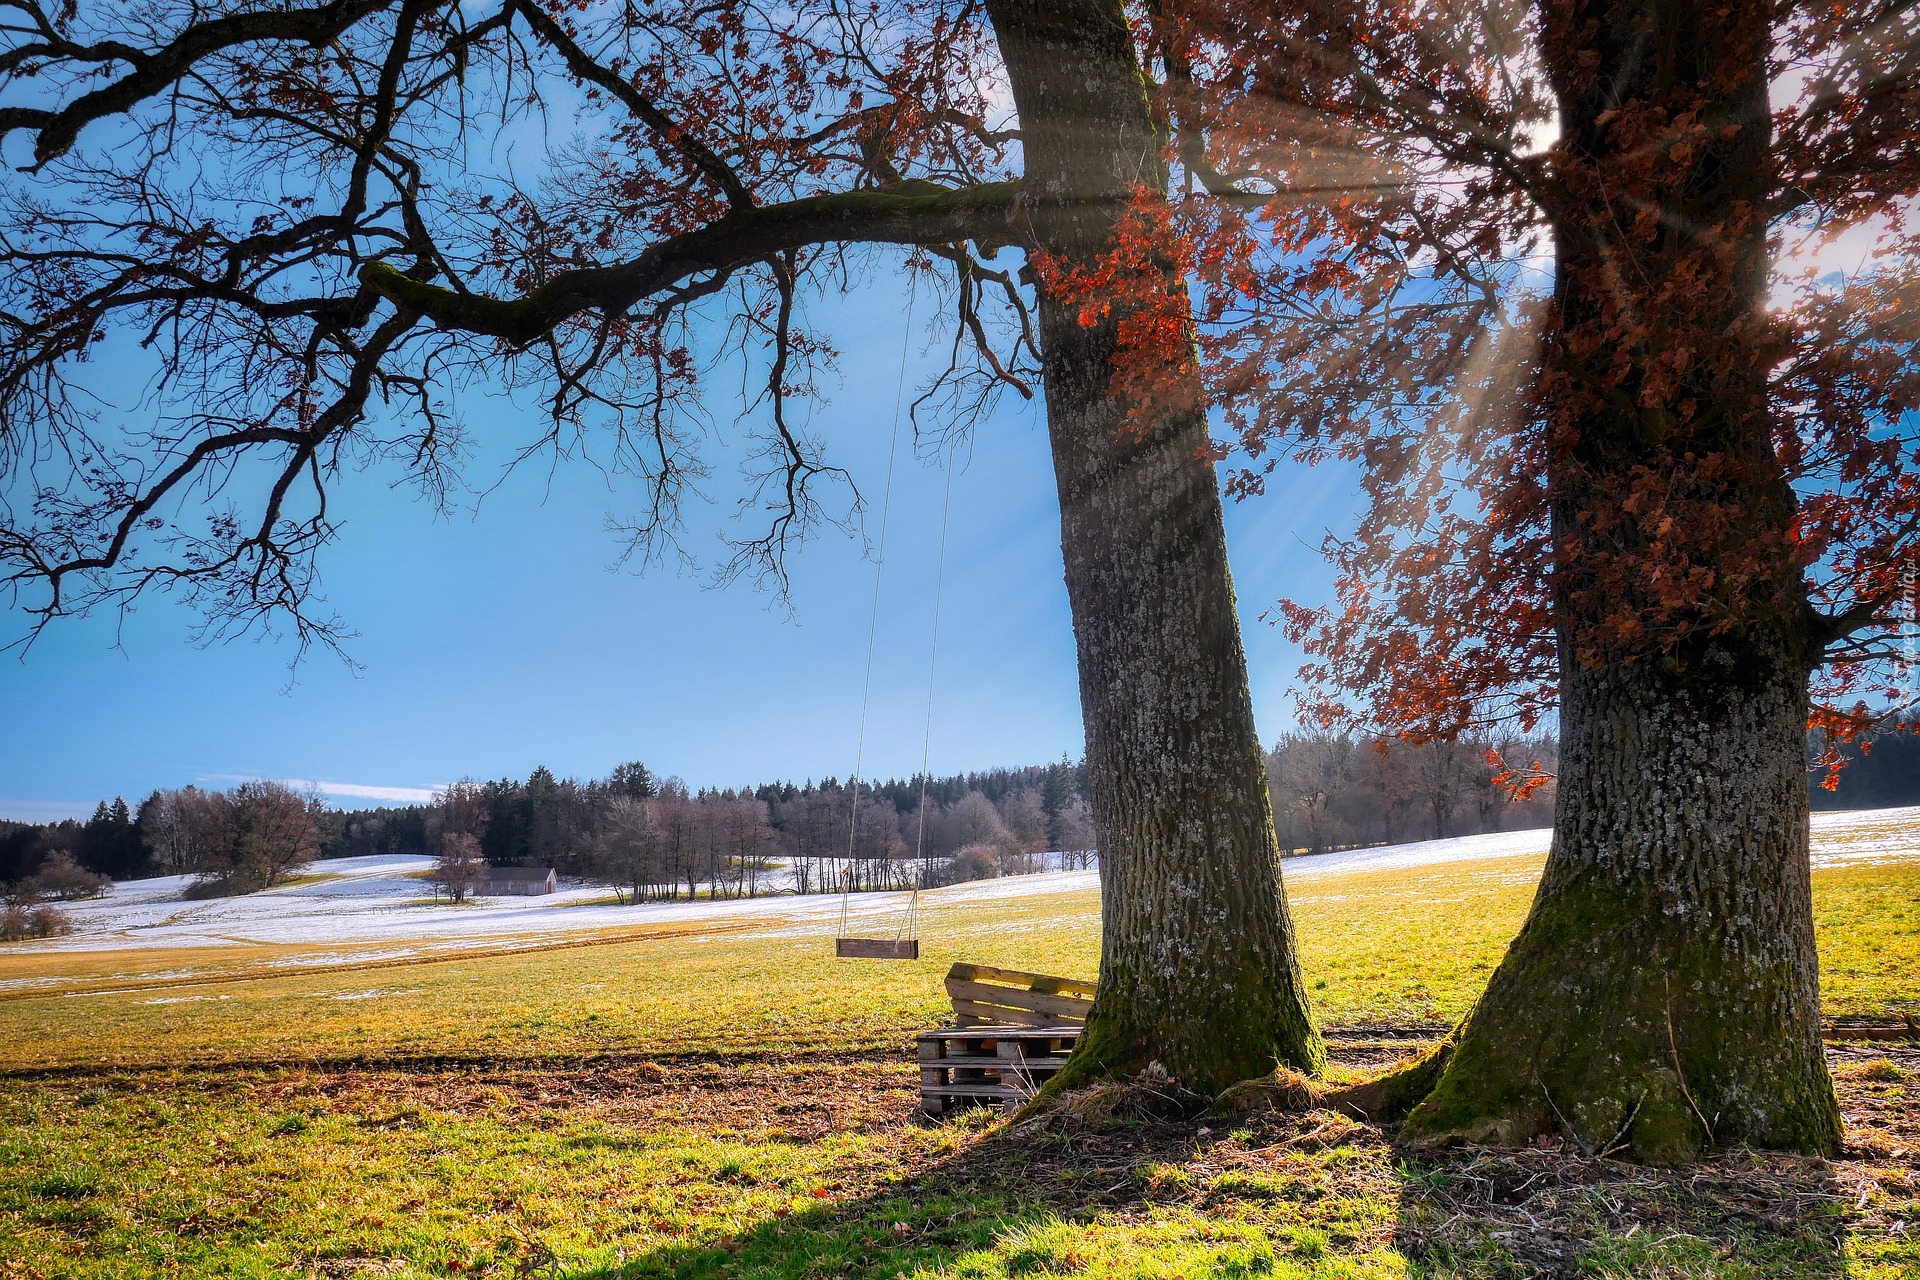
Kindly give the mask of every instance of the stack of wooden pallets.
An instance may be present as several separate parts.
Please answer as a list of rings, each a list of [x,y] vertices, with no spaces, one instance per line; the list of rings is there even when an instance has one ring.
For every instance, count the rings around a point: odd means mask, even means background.
[[[954,1025],[919,1035],[922,1111],[935,1117],[961,1106],[989,1104],[1014,1111],[1064,1066],[1075,1045],[1095,994],[1095,983],[958,962],[950,969],[945,985],[954,1005]]]

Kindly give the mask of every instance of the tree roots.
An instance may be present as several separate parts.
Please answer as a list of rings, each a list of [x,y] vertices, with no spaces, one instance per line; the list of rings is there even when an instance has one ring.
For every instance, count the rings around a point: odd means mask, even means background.
[[[1377,1075],[1350,1085],[1330,1086],[1284,1066],[1265,1076],[1236,1084],[1221,1094],[1214,1105],[1217,1111],[1237,1115],[1266,1111],[1331,1110],[1352,1118],[1377,1123],[1401,1118],[1430,1093],[1453,1049],[1450,1041],[1396,1063]]]

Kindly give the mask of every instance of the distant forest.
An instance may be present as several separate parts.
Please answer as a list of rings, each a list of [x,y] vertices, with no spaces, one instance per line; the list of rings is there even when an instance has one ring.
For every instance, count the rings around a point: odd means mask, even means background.
[[[511,779],[459,784],[461,803],[363,810],[334,814],[325,857],[409,852],[446,856],[446,838],[457,825],[490,865],[552,866],[562,874],[615,885],[641,899],[705,892],[718,896],[750,896],[764,891],[761,874],[776,860],[786,867],[790,888],[803,893],[842,886],[863,890],[927,883],[928,863],[940,863],[940,879],[972,878],[1040,869],[1039,853],[1056,850],[1066,865],[1087,865],[1093,853],[1092,829],[1084,766],[1064,761],[1055,764],[1001,769],[937,778],[860,782],[856,818],[853,788],[837,779],[691,791],[678,778],[660,778],[640,762],[621,765],[604,779],[581,782],[538,768],[524,782]]]
[[[503,779],[471,784],[480,816],[469,820],[481,859],[494,866],[539,865],[618,886],[640,898],[694,891],[745,895],[764,891],[760,874],[777,861],[788,866],[788,887],[804,892],[833,888],[849,874],[855,888],[883,888],[925,879],[929,862],[941,864],[944,880],[1039,870],[1043,851],[1059,855],[1044,865],[1092,865],[1096,856],[1084,764],[1063,762],[936,777],[861,782],[857,826],[849,787],[836,778],[695,791],[636,762],[584,783],[538,768],[525,781]],[[101,802],[90,819],[36,825],[0,820],[0,885],[86,885],[75,873],[117,879],[188,873],[236,891],[275,881],[288,862],[373,854],[442,854],[446,824],[439,804],[339,811],[295,798],[276,784],[250,783],[224,793],[189,787],[154,792],[135,807],[120,798]],[[1296,853],[1545,826],[1551,823],[1552,782],[1516,802],[1480,740],[1378,749],[1368,741],[1321,732],[1282,737],[1266,757],[1282,849]],[[1920,804],[1920,736],[1884,735],[1866,753],[1851,745],[1837,791],[1808,782],[1816,811]],[[1496,743],[1505,765],[1522,775],[1536,763],[1550,776],[1556,763],[1556,742],[1544,736]]]
[[[1810,790],[1813,808],[1817,811],[1898,807],[1920,805],[1920,733],[1911,732],[1879,736],[1864,753],[1858,745],[1844,743],[1840,749],[1848,762],[1840,773],[1838,790],[1828,791],[1818,785],[1825,772],[1816,768],[1812,744],[1809,748]]]

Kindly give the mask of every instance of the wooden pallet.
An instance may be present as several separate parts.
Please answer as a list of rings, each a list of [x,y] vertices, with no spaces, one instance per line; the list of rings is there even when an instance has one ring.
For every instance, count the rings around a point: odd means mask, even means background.
[[[953,964],[944,983],[952,1000],[956,1027],[1022,1025],[1036,1027],[1079,1026],[1086,1021],[1096,989],[1094,982],[965,963]]]
[[[975,1025],[943,1028],[918,1035],[922,1111],[929,1116],[941,1116],[954,1109],[977,1105],[996,1105],[1012,1113],[1066,1064],[1081,1031],[1078,1026]]]
[[[1823,1039],[1830,1041],[1891,1041],[1909,1039],[1920,1039],[1920,1021],[1911,1014],[1903,1014],[1903,1021],[1897,1023],[1869,1022],[1858,1020],[1826,1023],[1823,1028]]]

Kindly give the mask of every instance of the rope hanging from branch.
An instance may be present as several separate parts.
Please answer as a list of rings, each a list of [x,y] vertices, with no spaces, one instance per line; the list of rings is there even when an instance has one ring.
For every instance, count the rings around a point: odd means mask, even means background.
[[[864,760],[864,741],[870,703],[873,663],[877,645],[877,625],[882,588],[906,369],[917,293],[917,276],[911,276],[906,319],[904,326],[890,436],[879,536],[876,549],[874,581],[854,769],[850,781],[849,835],[846,864],[841,879],[841,910],[835,952],[842,957],[860,955],[876,958],[915,958],[918,951],[916,921],[919,876],[916,871],[913,895],[892,940],[852,938],[848,933],[851,895],[858,869],[859,804]],[[935,607],[936,645],[940,591],[937,584]],[[942,575],[944,563],[945,518],[943,514],[942,545]],[[930,741],[931,706],[929,702],[928,734]],[[924,838],[924,793],[921,820]]]

